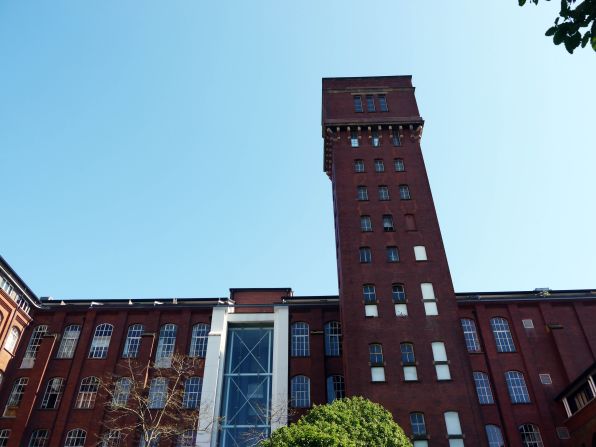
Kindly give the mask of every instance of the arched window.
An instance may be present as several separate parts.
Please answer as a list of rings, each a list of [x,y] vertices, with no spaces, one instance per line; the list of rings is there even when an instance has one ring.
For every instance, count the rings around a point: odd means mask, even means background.
[[[476,388],[478,399],[480,404],[493,404],[494,402],[490,384],[489,378],[487,374],[483,372],[474,371],[473,376]]]
[[[98,359],[106,358],[108,351],[112,333],[113,331],[113,326],[110,324],[104,323],[97,326],[95,330],[94,336],[92,341],[88,357]]]
[[[64,379],[59,377],[50,379],[47,383],[45,391],[40,408],[45,409],[55,409],[59,407],[59,406],[64,388]]]
[[[43,335],[47,332],[48,326],[46,325],[39,325],[33,329],[28,345],[21,364],[21,368],[31,368],[33,365],[38,351],[40,347]]]
[[[501,431],[499,427],[495,425],[486,425],[485,427],[487,439],[488,441],[489,447],[505,447],[503,437]]]
[[[345,396],[345,388],[344,377],[341,375],[332,375],[327,377],[327,402],[330,403],[337,399],[343,399]]]
[[[171,364],[171,360],[174,350],[176,340],[177,326],[170,323],[162,326],[159,333],[159,338],[156,355],[156,367],[169,367]]]
[[[524,376],[521,372],[517,371],[509,371],[505,373],[506,381],[510,397],[513,404],[522,403],[530,403],[530,399],[528,391],[525,383]]]
[[[84,447],[86,439],[87,434],[85,430],[81,429],[73,429],[68,432],[65,440],[64,447]]]
[[[460,320],[462,328],[464,335],[465,342],[468,352],[480,352],[480,345],[474,320],[465,318]]]
[[[400,344],[401,356],[401,360],[404,365],[410,365],[415,364],[416,360],[415,359],[415,355],[413,345],[412,343],[402,343]]]
[[[540,432],[538,427],[532,424],[524,424],[519,427],[520,436],[524,447],[544,447]]]
[[[509,327],[508,321],[503,318],[498,317],[490,319],[491,328],[494,336],[497,349],[498,352],[514,352],[516,351],[512,336]]]
[[[325,324],[324,328],[325,340],[325,356],[341,356],[341,325],[339,321],[332,321]]]
[[[310,407],[310,380],[307,376],[299,375],[291,378],[291,405],[295,408],[306,408]]]
[[[81,327],[78,325],[68,325],[64,330],[62,338],[56,357],[62,359],[68,358],[72,358],[74,354],[78,341],[80,335]]]
[[[13,326],[10,331],[6,339],[5,344],[5,349],[10,352],[13,353],[16,346],[18,342],[20,337],[20,333],[19,329],[15,326]]]
[[[210,325],[205,323],[200,323],[193,326],[192,330],[190,351],[189,354],[190,357],[205,357],[206,355],[208,340],[208,335],[210,331]]]
[[[132,380],[127,377],[122,377],[117,380],[114,385],[114,389],[111,403],[112,407],[121,407],[126,405],[128,401],[132,385]]]
[[[393,284],[392,285],[392,298],[394,303],[405,303],[406,301],[406,294],[404,285],[400,283],[395,283]]]
[[[128,327],[127,335],[122,355],[123,358],[137,358],[141,343],[141,338],[144,331],[144,324],[133,324]]]
[[[28,383],[28,378],[23,377],[15,380],[5,408],[4,415],[6,417],[12,417],[16,416],[16,412],[22,400],[26,387]]]
[[[86,409],[93,408],[96,398],[100,382],[98,378],[93,376],[90,376],[82,380],[75,404],[75,408]]]
[[[156,377],[151,380],[148,399],[148,407],[152,409],[160,409],[164,407],[166,402],[167,394],[167,379],[163,377]]]
[[[369,344],[369,362],[371,366],[383,366],[384,364],[382,345],[377,343]]]
[[[191,409],[197,409],[200,405],[202,386],[203,381],[202,377],[190,377],[186,379],[184,386],[183,404],[184,408]]]
[[[373,284],[364,284],[363,287],[363,297],[365,304],[374,304],[377,302],[375,285]]]
[[[291,325],[291,356],[296,357],[307,357],[310,355],[309,340],[309,325],[304,322],[296,322]]]
[[[46,447],[49,439],[49,430],[45,429],[39,429],[32,432],[28,446],[29,447]]]
[[[0,432],[0,447],[5,447],[8,443],[8,442],[10,435],[11,430],[9,429],[1,429]]]
[[[410,422],[412,430],[412,434],[416,437],[422,436],[426,436],[427,432],[426,433],[426,428],[424,414],[420,412],[414,412],[410,414]]]

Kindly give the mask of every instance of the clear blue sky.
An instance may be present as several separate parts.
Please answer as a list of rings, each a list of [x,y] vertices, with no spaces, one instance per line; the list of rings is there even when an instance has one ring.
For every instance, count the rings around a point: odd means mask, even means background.
[[[0,172],[1,190],[0,252],[38,294],[60,298],[93,298],[226,296],[230,287],[292,286],[297,294],[337,294],[337,286],[330,182],[322,171],[320,103],[321,77],[412,74],[421,113],[426,122],[422,144],[456,291],[524,290],[536,288],[596,288],[595,111],[596,56],[586,48],[571,56],[543,35],[557,13],[558,1],[520,9],[516,0],[468,1],[218,1],[72,1],[28,2],[13,0],[0,3]]]

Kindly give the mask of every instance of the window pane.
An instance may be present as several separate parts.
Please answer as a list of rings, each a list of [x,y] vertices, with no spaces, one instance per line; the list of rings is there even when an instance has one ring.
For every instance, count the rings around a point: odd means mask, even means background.
[[[489,379],[487,374],[482,372],[477,372],[473,372],[473,376],[476,388],[478,399],[480,404],[493,404],[494,402]]]
[[[366,95],[367,111],[370,112],[374,112],[375,110],[374,96],[372,95]]]
[[[75,429],[68,432],[65,441],[64,447],[84,447],[85,442],[86,438],[86,431],[81,429]]]
[[[369,347],[369,361],[371,365],[383,365],[383,360],[382,345],[380,344],[370,344]]]
[[[49,436],[49,430],[45,429],[40,429],[33,431],[28,447],[46,447]]]
[[[474,321],[470,319],[461,319],[461,325],[463,330],[464,336],[465,341],[468,352],[480,352],[480,345],[476,330],[476,326]]]
[[[113,330],[113,325],[104,323],[97,326],[94,335],[89,353],[89,358],[106,358],[108,351],[111,337]]]
[[[337,321],[332,321],[325,324],[324,328],[325,338],[325,356],[341,356],[341,324]]]
[[[310,379],[305,376],[300,375],[292,378],[291,383],[291,405],[295,408],[305,408],[310,407]]]
[[[512,403],[529,403],[530,399],[528,391],[525,382],[524,377],[522,373],[517,371],[508,371],[505,375],[509,393]]]
[[[494,425],[486,425],[485,428],[488,442],[490,447],[505,447],[505,446],[501,431],[499,427]]]
[[[306,357],[310,355],[309,338],[309,325],[304,322],[297,322],[292,324],[291,329],[291,355],[294,357]]]
[[[156,355],[156,362],[155,360],[156,367],[169,367],[171,363],[171,359],[174,352],[175,343],[176,339],[177,327],[175,324],[166,324],[161,327],[159,334],[159,338]]]
[[[183,407],[189,409],[198,409],[200,405],[202,386],[202,377],[190,377],[185,381],[184,390]]]
[[[353,97],[354,104],[354,108],[355,112],[363,112],[362,97],[358,95],[357,95]]]
[[[64,387],[64,378],[53,378],[48,381],[42,401],[40,408],[44,409],[55,409],[59,406],[63,391]]]
[[[508,321],[503,318],[492,318],[490,321],[491,327],[495,340],[498,352],[515,352],[515,347],[509,328]]]
[[[401,185],[399,186],[400,198],[402,200],[410,200],[411,198],[409,187],[408,185]]]
[[[364,232],[368,232],[372,231],[372,224],[370,216],[361,216],[360,221],[361,231]]]
[[[405,166],[403,160],[404,159],[395,159],[394,162],[394,168],[396,172],[400,172],[405,171]]]
[[[378,95],[378,97],[380,109],[382,112],[386,112],[388,111],[388,107],[387,102],[386,95]]]
[[[343,399],[345,396],[344,380],[343,376],[339,375],[332,375],[327,378],[327,402],[330,403],[337,399]]]
[[[59,358],[72,358],[74,355],[81,329],[79,325],[70,325],[65,328],[59,348],[56,357]]]
[[[91,376],[83,379],[80,386],[79,392],[77,396],[75,404],[75,408],[86,409],[93,408],[96,399],[97,393],[99,386],[99,378]]]
[[[210,325],[205,323],[200,323],[193,326],[191,338],[191,344],[189,354],[190,357],[205,357],[207,349],[208,341],[208,335],[210,331]]]
[[[141,324],[136,324],[129,326],[126,339],[122,356],[124,358],[137,358],[141,342],[141,337],[144,332],[144,326]]]
[[[544,447],[544,446],[539,429],[535,425],[529,424],[525,424],[519,427],[519,431],[522,439],[523,446],[526,447]]]
[[[410,413],[410,422],[412,429],[412,434],[415,436],[419,436],[426,435],[425,419],[423,413]]]

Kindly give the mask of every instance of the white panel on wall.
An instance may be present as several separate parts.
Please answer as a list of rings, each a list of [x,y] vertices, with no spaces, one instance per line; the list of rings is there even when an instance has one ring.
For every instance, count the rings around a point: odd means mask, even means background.
[[[422,296],[424,300],[435,300],[436,298],[435,299],[434,289],[432,283],[421,283],[421,286]]]
[[[427,256],[425,246],[414,246],[414,250],[415,258],[416,261],[425,261],[427,260]]]
[[[445,364],[440,364],[435,366],[437,376],[437,380],[451,380],[449,365]]]
[[[404,380],[407,381],[413,381],[418,380],[417,372],[417,368],[414,366],[407,366],[403,367],[404,376]]]
[[[427,301],[429,302],[424,302],[425,315],[429,316],[435,316],[439,314],[438,311],[437,303],[433,301]]]
[[[429,445],[427,440],[417,440],[413,442],[413,447],[428,447],[428,445]]]
[[[444,417],[448,435],[461,435],[462,433],[461,427],[459,419],[459,416],[457,412],[445,412]]]
[[[372,382],[384,382],[385,380],[385,376],[384,367],[371,367],[371,378]]]
[[[368,317],[378,317],[378,309],[376,304],[371,304],[373,305],[365,305],[365,316]]]
[[[404,317],[408,315],[407,306],[406,304],[395,304],[395,312],[396,316],[400,316]]]
[[[447,356],[444,342],[434,342],[431,344],[433,355],[434,362],[435,361],[447,361]]]

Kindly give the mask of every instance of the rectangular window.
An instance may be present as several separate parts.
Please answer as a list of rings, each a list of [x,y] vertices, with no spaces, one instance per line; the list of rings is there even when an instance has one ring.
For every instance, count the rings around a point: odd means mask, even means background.
[[[522,321],[524,329],[534,329],[533,319],[523,319]]]
[[[409,187],[408,185],[401,185],[399,186],[400,198],[402,200],[410,200],[411,198]]]
[[[363,285],[363,294],[364,302],[367,304],[375,304],[377,301],[376,296],[376,292],[374,284],[367,284]]]
[[[383,228],[384,232],[391,232],[395,231],[392,215],[388,214],[384,215],[383,216]]]
[[[379,186],[378,189],[379,200],[382,201],[386,201],[390,200],[389,191],[388,187],[386,186]]]
[[[374,96],[372,95],[366,95],[366,99],[367,109],[368,112],[375,112],[375,107]]]
[[[360,221],[361,231],[364,232],[371,232],[372,230],[372,224],[370,216],[362,216],[360,217]]]
[[[371,143],[373,147],[380,147],[381,142],[380,140],[379,131],[375,129],[371,131]]]
[[[437,376],[437,380],[450,380],[451,378],[449,366],[444,342],[433,342],[431,345],[433,354],[433,358],[436,372]]]
[[[359,259],[361,263],[371,263],[372,259],[371,249],[368,247],[360,247],[359,250]]]
[[[392,287],[392,298],[394,303],[405,303],[406,299],[406,294],[405,289],[403,284],[393,284]]]
[[[34,328],[21,364],[20,368],[32,368],[34,364],[37,353],[41,345],[43,335],[47,332],[48,326],[46,325],[41,325]]]
[[[425,246],[414,246],[414,250],[415,260],[418,261],[428,261]]]
[[[375,171],[375,172],[379,173],[385,171],[383,159],[377,159],[374,161]]]
[[[379,104],[381,112],[388,112],[388,106],[387,102],[386,95],[382,94],[383,95],[378,95]]]
[[[434,289],[432,283],[422,283],[421,286],[422,297],[426,315],[429,316],[434,316],[438,315],[438,311],[436,299],[434,292]]]
[[[394,166],[395,172],[401,172],[405,171],[405,166],[403,160],[404,159],[397,158],[399,159],[394,159]]]
[[[356,131],[351,131],[350,133],[350,137],[351,147],[359,147],[359,139],[358,132]]]
[[[399,131],[398,129],[393,129],[391,135],[392,145],[397,147],[401,146],[401,140],[400,136]]]
[[[358,186],[357,189],[357,200],[362,201],[366,201],[368,200],[368,196],[367,187],[365,186]]]
[[[355,160],[354,161],[354,171],[357,173],[361,173],[365,172],[365,165],[363,160],[359,159]]]
[[[362,97],[359,95],[355,95],[353,98],[355,112],[359,112],[357,113],[363,112],[363,110]]]
[[[457,412],[445,412],[444,415],[445,423],[450,447],[464,447],[463,438],[463,434],[460,423],[459,416]]]
[[[539,376],[541,383],[545,385],[550,385],[552,384],[552,380],[550,374],[546,373],[540,373]]]
[[[395,246],[389,246],[386,248],[387,258],[387,262],[399,262],[399,257],[398,248]]]
[[[81,329],[79,325],[70,325],[65,328],[63,334],[58,351],[55,357],[61,359],[72,358],[74,355]]]

